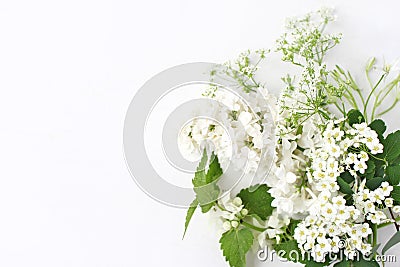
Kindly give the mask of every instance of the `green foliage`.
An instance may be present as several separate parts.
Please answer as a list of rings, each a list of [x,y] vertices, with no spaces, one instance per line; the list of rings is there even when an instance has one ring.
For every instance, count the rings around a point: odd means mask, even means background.
[[[372,259],[370,260],[366,258],[364,260],[364,257],[360,254],[359,253],[358,259],[352,260],[348,260],[342,253],[343,260],[334,264],[333,267],[379,267],[379,265],[376,261]]]
[[[349,266],[358,267],[379,267],[379,265],[376,261],[371,259],[372,260],[364,259],[361,255],[360,258],[358,261],[352,261],[352,265]]]
[[[362,113],[358,110],[352,109],[347,114],[348,122],[351,127],[354,124],[358,124],[366,121]]]
[[[187,212],[186,218],[185,221],[185,227],[183,237],[183,239],[185,235],[190,222],[193,215],[198,205],[198,202],[196,198],[191,204]]]
[[[192,181],[192,184],[195,186],[193,187],[198,187],[207,183],[206,180],[206,166],[208,158],[206,150],[205,151],[204,149],[203,154],[196,171],[195,174],[195,175]]]
[[[393,191],[391,193],[391,197],[398,203],[400,203],[400,186],[393,186]]]
[[[215,201],[219,198],[220,190],[217,184],[218,179],[222,174],[222,170],[218,161],[218,158],[213,154],[211,155],[211,159],[208,167],[208,171],[206,173],[206,169],[208,158],[206,150],[204,150],[203,154],[196,171],[192,182],[196,196],[188,209],[185,221],[185,227],[183,237],[185,236],[187,229],[195,211],[198,205],[200,205],[202,212],[205,213],[209,211],[215,204]]]
[[[220,189],[217,184],[219,178],[222,174],[222,170],[218,161],[218,159],[213,153],[211,156],[210,162],[208,167],[208,171],[206,173],[206,166],[208,159],[206,150],[205,152],[204,150],[202,158],[196,171],[195,176],[192,182],[194,186],[194,190],[196,193],[196,198],[201,208],[203,213],[208,212],[215,204],[215,202],[218,198],[220,193]]]
[[[371,179],[368,179],[366,183],[367,188],[371,189],[369,190],[374,190],[378,188],[382,183],[382,182],[386,181],[386,177],[375,177]]]
[[[388,177],[388,180],[391,185],[395,185],[395,186],[399,185],[400,181],[400,165],[396,165],[398,166],[388,166],[386,169],[386,173]]]
[[[221,248],[226,259],[229,263],[231,267],[246,267],[246,254],[250,249],[253,243],[254,238],[252,233],[250,229],[245,228],[239,229],[235,228],[223,234],[220,240]]]
[[[273,208],[271,205],[272,200],[273,200],[272,196],[268,193],[268,189],[267,185],[263,184],[264,185],[256,185],[246,189],[241,190],[238,195],[242,200],[245,207],[249,212],[249,214],[254,214],[261,218],[262,220],[266,220],[268,216],[272,215]]]
[[[349,267],[351,266],[351,262],[346,259],[343,259],[345,260],[335,263],[333,267]]]
[[[383,120],[379,119],[377,119],[370,123],[369,127],[377,133],[380,138],[380,140],[386,130],[386,126]]]
[[[400,232],[396,232],[389,240],[385,245],[382,250],[382,254],[384,254],[391,248],[397,244],[400,243]]]
[[[394,162],[400,155],[400,130],[397,131],[392,133],[387,136],[383,142],[384,148],[383,156],[389,163],[390,164]]]
[[[342,173],[341,172],[340,176],[345,182],[349,184],[353,182],[354,182],[355,179],[354,176],[353,176],[347,171],[346,171]]]
[[[353,193],[353,191],[350,185],[344,180],[340,177],[338,177],[337,180],[338,184],[340,188],[339,190],[343,193],[348,195],[352,195]]]
[[[277,244],[274,245],[274,249],[279,257],[292,261],[297,262],[301,260],[301,252],[298,247],[297,241],[295,240],[291,240]]]

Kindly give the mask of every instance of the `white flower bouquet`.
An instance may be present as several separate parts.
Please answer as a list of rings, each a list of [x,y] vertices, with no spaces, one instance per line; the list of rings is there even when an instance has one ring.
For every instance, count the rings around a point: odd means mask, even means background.
[[[179,142],[180,149],[187,154],[201,156],[201,160],[192,182],[196,196],[188,211],[185,226],[185,233],[195,210],[199,207],[203,213],[211,213],[219,220],[222,231],[220,242],[223,255],[232,267],[246,267],[246,254],[254,247],[267,247],[276,251],[278,256],[308,266],[381,266],[378,258],[400,241],[399,225],[400,201],[400,130],[386,135],[386,126],[381,117],[393,109],[400,99],[399,91],[400,75],[391,65],[377,66],[375,59],[370,59],[365,68],[366,82],[370,88],[362,87],[350,73],[337,65],[332,68],[325,62],[326,54],[340,42],[341,34],[326,34],[327,25],[335,19],[331,10],[324,9],[287,22],[287,30],[278,41],[275,50],[245,51],[236,61],[226,63],[223,68],[212,70],[211,81],[228,78],[239,95],[228,94],[216,85],[204,92],[205,97],[216,99],[224,105],[210,107],[210,111],[224,124],[220,125],[206,119],[197,119],[183,129]],[[272,53],[281,53],[283,61],[288,62],[298,68],[298,78],[288,74],[282,79],[286,87],[278,97],[269,92],[264,84],[256,80],[260,63]],[[229,177],[227,167],[228,163],[259,180],[257,184],[243,188],[235,195],[224,191],[220,185]],[[397,233],[385,244],[378,244],[378,229],[394,224]],[[203,145],[206,139],[213,144],[212,151]],[[229,158],[233,151],[235,158]]]

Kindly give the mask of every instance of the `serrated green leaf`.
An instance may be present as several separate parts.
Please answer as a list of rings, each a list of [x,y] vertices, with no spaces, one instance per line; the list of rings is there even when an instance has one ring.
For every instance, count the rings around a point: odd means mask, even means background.
[[[373,190],[377,189],[382,183],[382,182],[386,181],[386,177],[374,177],[374,178],[367,180],[366,185],[368,189]]]
[[[377,132],[378,135],[383,135],[386,130],[386,126],[383,120],[379,119],[377,119],[370,123],[369,127],[376,132]]]
[[[193,200],[193,201],[188,209],[186,216],[185,225],[184,233],[182,238],[184,238],[189,224],[194,213],[198,205],[198,203],[197,199]]]
[[[207,204],[204,204],[200,205],[200,206],[202,213],[206,213],[212,209],[212,208],[215,204],[215,202],[211,202]]]
[[[345,194],[349,195],[353,194],[353,191],[350,185],[340,177],[338,177],[337,180],[338,184],[340,188],[340,192],[344,193]]]
[[[365,122],[365,120],[362,114],[362,113],[358,110],[353,109],[349,111],[347,115],[348,121],[348,123],[352,126],[354,124],[358,124],[364,122]]]
[[[266,220],[266,218],[272,214],[273,209],[271,205],[272,200],[273,200],[272,196],[268,192],[269,188],[264,184],[262,185],[258,185],[245,189],[241,190],[237,196],[241,198],[245,207],[249,210],[249,214],[254,214],[258,215],[261,219]]]
[[[391,197],[397,202],[400,202],[400,186],[393,186],[393,189],[391,193]]]
[[[208,167],[207,173],[205,169],[208,159],[207,153],[204,149],[203,155],[196,172],[194,178],[192,182],[194,186],[194,190],[196,194],[196,198],[200,206],[203,213],[208,212],[215,204],[215,202],[218,198],[220,193],[220,189],[218,185],[217,186],[218,179],[222,174],[222,168],[221,168],[217,157],[213,154],[211,156],[211,161]]]
[[[391,248],[400,242],[400,232],[396,232],[385,245],[382,250],[382,254],[384,254]]]
[[[388,180],[391,185],[399,185],[400,181],[400,165],[396,165],[398,166],[389,166],[386,168],[386,172],[388,177]]]
[[[219,163],[218,157],[213,153],[211,156],[209,168],[206,175],[206,180],[207,184],[211,183],[217,180],[223,173],[223,171]]]
[[[226,259],[229,263],[231,267],[246,267],[246,254],[250,249],[253,243],[254,238],[252,233],[250,229],[244,228],[240,229],[240,230],[236,228],[224,233],[220,240],[221,248]]]
[[[193,186],[196,187],[202,186],[207,184],[206,177],[206,170],[205,170],[208,159],[207,153],[205,149],[203,152],[203,154],[196,171],[195,174],[195,175],[192,181]]]
[[[383,154],[386,160],[390,163],[394,161],[399,157],[400,153],[400,130],[397,131],[392,133],[387,136],[383,142],[384,147],[384,151]]]

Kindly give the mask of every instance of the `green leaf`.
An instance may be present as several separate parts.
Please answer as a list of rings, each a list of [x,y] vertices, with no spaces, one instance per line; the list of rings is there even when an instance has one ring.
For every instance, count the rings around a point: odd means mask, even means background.
[[[377,132],[378,135],[383,135],[386,130],[386,126],[383,120],[379,119],[377,119],[370,123],[369,127],[376,132]]]
[[[386,172],[388,177],[389,183],[392,185],[399,185],[400,181],[400,165],[396,166],[389,166],[386,168]]]
[[[211,156],[210,163],[208,171],[206,175],[206,178],[207,184],[211,183],[217,180],[223,173],[222,169],[220,166],[219,161],[216,155],[213,153]]]
[[[221,238],[219,242],[220,242],[222,251],[225,258],[229,263],[231,267],[246,267],[246,254],[250,249],[253,243],[254,238],[252,232],[248,228],[243,228],[239,230],[236,228],[224,233]]]
[[[354,176],[353,176],[347,171],[346,171],[342,173],[341,172],[340,176],[345,182],[349,184],[355,180]]]
[[[382,182],[386,181],[386,177],[374,177],[374,178],[367,180],[366,185],[368,189],[373,190],[377,189],[382,183]]]
[[[349,195],[353,194],[353,191],[350,185],[340,177],[338,177],[337,180],[338,184],[340,188],[340,192],[344,193],[345,194]]]
[[[349,261],[343,260],[343,261],[335,263],[336,264],[332,266],[334,267],[349,267],[351,266]]]
[[[184,233],[182,238],[184,238],[189,224],[194,213],[198,205],[198,202],[196,198],[191,204],[188,210],[186,215],[185,226]]]
[[[400,202],[400,186],[393,186],[393,189],[391,193],[391,197],[397,202]]]
[[[295,240],[291,240],[289,241],[274,245],[274,249],[279,257],[287,259],[287,260],[296,262],[301,259],[301,252],[298,247],[297,241]]]
[[[351,127],[354,124],[358,124],[364,122],[365,122],[365,120],[362,114],[359,110],[357,110],[353,109],[349,111],[347,115],[348,121]]]
[[[272,196],[268,192],[269,188],[264,184],[262,185],[256,185],[246,189],[241,190],[237,196],[241,198],[245,207],[249,210],[249,214],[254,214],[258,215],[261,219],[266,220],[266,218],[272,214],[273,209],[271,205],[272,200],[273,200]]]
[[[384,254],[391,248],[400,242],[400,232],[396,232],[391,238],[385,245],[382,250],[382,254]]]
[[[372,248],[372,249],[370,253],[372,254],[370,255],[374,255],[377,251],[381,245],[380,243],[376,245]]]
[[[384,147],[384,151],[383,154],[386,160],[390,163],[391,163],[397,159],[400,155],[400,130],[397,131],[390,134],[389,134],[383,142]]]
[[[207,153],[205,149],[203,152],[203,154],[196,171],[195,174],[195,175],[192,181],[193,186],[196,187],[202,186],[206,184],[206,174],[205,170],[208,159]]]
[[[353,261],[352,264],[353,267],[379,267],[379,264],[374,260],[368,260],[363,258],[363,256],[358,257],[360,258],[359,261]]]
[[[329,266],[329,263],[322,262],[308,261],[305,263],[305,267],[322,267]]]
[[[215,204],[215,202],[218,198],[220,193],[220,189],[217,184],[219,178],[222,174],[222,168],[221,168],[217,157],[213,154],[211,156],[211,161],[207,173],[206,173],[205,169],[208,159],[206,150],[204,150],[203,155],[196,172],[192,182],[194,186],[194,190],[196,193],[196,198],[200,206],[203,213],[208,212]]]
[[[367,162],[367,166],[368,166],[366,170],[366,173],[374,173],[376,168],[376,165],[373,160],[368,160]]]
[[[350,193],[349,195],[345,195],[344,197],[346,201],[346,205],[348,206],[352,206],[354,204],[354,200],[352,195]]]
[[[351,266],[351,262],[346,259],[343,260],[343,261],[335,263],[334,266],[335,267],[349,267]]]

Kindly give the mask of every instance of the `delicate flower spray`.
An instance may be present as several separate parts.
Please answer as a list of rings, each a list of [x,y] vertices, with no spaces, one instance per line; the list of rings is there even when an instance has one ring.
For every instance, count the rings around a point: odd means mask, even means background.
[[[232,86],[243,98],[232,96],[217,86],[212,86],[203,96],[219,100],[223,105],[215,106],[211,109],[223,123],[223,126],[199,119],[186,126],[179,141],[181,149],[190,154],[203,155],[192,183],[196,196],[188,211],[185,226],[185,232],[197,207],[204,213],[211,212],[219,218],[223,234],[220,240],[223,255],[232,267],[246,267],[246,254],[252,247],[267,246],[284,253],[278,253],[281,257],[309,266],[380,266],[376,256],[385,254],[389,249],[400,241],[399,225],[400,201],[400,130],[385,136],[386,126],[380,117],[394,108],[399,100],[400,75],[389,65],[378,68],[374,59],[370,60],[365,68],[366,79],[371,89],[362,89],[350,73],[337,65],[334,69],[329,69],[325,61],[325,54],[340,42],[341,34],[325,34],[326,27],[334,18],[331,10],[323,9],[300,18],[287,20],[287,30],[277,42],[276,52],[282,53],[282,60],[299,67],[301,75],[297,78],[289,74],[282,79],[286,86],[278,98],[270,94],[264,85],[256,80],[259,63],[266,58],[270,50],[246,51],[235,61],[226,63],[224,68],[214,70],[211,74],[212,81],[219,78],[230,79]],[[237,195],[232,197],[219,187],[219,182],[228,162],[250,174],[261,168],[270,170],[264,182],[241,190]],[[378,229],[393,224],[397,232],[380,251],[377,238]],[[213,153],[209,156],[202,146],[204,139],[214,143]],[[272,151],[272,166],[260,156],[263,150]],[[236,158],[228,158],[234,150]]]

